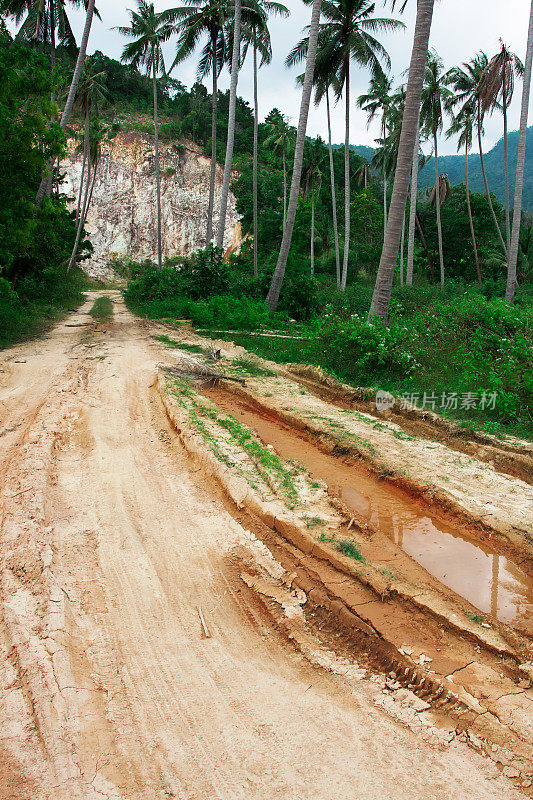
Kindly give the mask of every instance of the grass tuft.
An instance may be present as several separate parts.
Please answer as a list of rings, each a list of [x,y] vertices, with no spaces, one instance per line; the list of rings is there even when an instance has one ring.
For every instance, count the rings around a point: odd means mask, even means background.
[[[113,304],[111,299],[107,296],[100,296],[95,302],[89,312],[89,313],[96,321],[103,322],[110,322],[113,316]]]

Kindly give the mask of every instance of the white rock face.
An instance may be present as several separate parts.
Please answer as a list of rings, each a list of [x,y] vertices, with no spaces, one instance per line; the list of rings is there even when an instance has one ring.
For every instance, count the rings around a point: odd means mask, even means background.
[[[104,145],[102,158],[99,165],[92,201],[87,220],[86,229],[94,249],[91,259],[83,262],[82,266],[90,276],[102,278],[113,275],[108,262],[116,256],[127,256],[135,260],[157,259],[157,230],[154,141],[153,137],[139,132],[119,132],[111,142]],[[183,141],[180,148],[173,143],[161,142],[160,147],[163,257],[184,256],[205,245],[205,240],[209,192],[210,161],[194,143]],[[66,175],[63,191],[73,199],[71,207],[76,205],[82,169],[82,156],[73,154],[61,166]],[[240,222],[235,210],[235,197],[230,193],[226,223],[225,246],[234,252],[240,244]],[[216,234],[223,170],[217,165],[216,177],[214,233]]]

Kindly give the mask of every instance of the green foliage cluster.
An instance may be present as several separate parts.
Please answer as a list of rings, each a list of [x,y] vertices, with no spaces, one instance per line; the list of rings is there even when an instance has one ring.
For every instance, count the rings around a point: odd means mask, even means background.
[[[57,123],[52,121],[54,109],[50,102],[51,78],[48,60],[40,53],[24,44],[12,41],[5,29],[0,26],[0,173],[2,177],[0,184],[0,347],[39,331],[47,319],[53,319],[62,309],[81,303],[82,291],[87,282],[76,270],[66,275],[66,266],[75,238],[75,226],[71,214],[67,211],[65,198],[54,193],[36,210],[34,200],[42,175],[49,162],[63,153],[64,135]]]

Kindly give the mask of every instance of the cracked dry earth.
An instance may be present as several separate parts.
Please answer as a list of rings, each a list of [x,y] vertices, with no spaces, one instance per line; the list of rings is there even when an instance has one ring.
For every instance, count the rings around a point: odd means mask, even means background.
[[[170,357],[151,339],[149,327],[130,316],[116,295],[114,322],[107,327],[86,322],[92,299],[43,339],[5,351],[0,358],[1,583],[0,590],[0,800],[165,800],[253,799],[316,800],[465,800],[516,800],[523,796],[494,766],[460,741],[420,736],[383,707],[381,689],[372,675],[331,668],[333,655],[321,653],[319,642],[309,645],[319,655],[314,662],[284,638],[256,595],[241,579],[230,553],[244,546],[260,560],[272,558],[264,546],[229,514],[216,489],[191,461],[167,421],[154,385],[157,363]],[[212,637],[204,638],[197,608],[202,609]]]

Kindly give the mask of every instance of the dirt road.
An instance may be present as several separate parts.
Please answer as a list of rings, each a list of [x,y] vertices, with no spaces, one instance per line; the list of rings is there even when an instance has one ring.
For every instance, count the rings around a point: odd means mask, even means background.
[[[258,558],[269,559],[262,545],[227,513],[215,489],[190,461],[168,424],[153,386],[157,363],[167,357],[143,324],[134,320],[116,297],[113,325],[66,327],[86,323],[90,302],[44,339],[3,352],[0,358],[0,459],[1,465],[0,800],[126,799],[233,800],[349,800],[465,800],[511,800],[521,796],[492,764],[457,740],[447,747],[430,744],[377,707],[372,679],[347,680],[311,664],[285,640],[232,564],[231,552],[239,543],[256,550]],[[201,607],[212,637],[204,638],[197,607]]]

